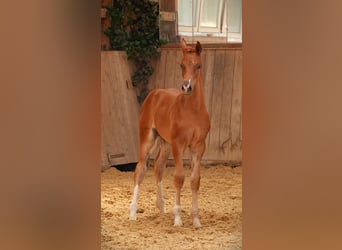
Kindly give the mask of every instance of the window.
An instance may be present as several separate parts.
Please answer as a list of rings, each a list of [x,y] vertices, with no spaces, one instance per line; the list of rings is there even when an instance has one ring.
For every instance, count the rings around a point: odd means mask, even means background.
[[[242,42],[242,0],[177,0],[178,16],[178,30],[180,35],[190,37],[194,36],[199,37],[217,37],[212,41]]]

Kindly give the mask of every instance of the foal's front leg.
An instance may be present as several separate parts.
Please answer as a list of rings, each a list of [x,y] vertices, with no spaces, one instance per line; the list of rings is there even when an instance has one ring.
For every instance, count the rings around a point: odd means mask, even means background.
[[[201,224],[199,219],[198,198],[198,192],[200,185],[200,161],[204,152],[205,148],[205,144],[203,142],[202,144],[198,144],[196,148],[191,149],[192,157],[192,171],[190,179],[192,194],[192,208],[191,213],[194,227],[197,228],[201,227]]]
[[[199,219],[198,199],[198,192],[200,184],[200,167],[199,160],[193,160],[192,167],[193,167],[190,179],[191,183],[192,197],[192,208],[191,213],[193,221],[193,226],[196,228],[202,227]]]
[[[182,226],[183,224],[181,218],[181,213],[180,196],[181,190],[183,186],[184,182],[185,175],[184,173],[182,156],[183,154],[183,150],[180,150],[179,147],[173,145],[173,151],[175,167],[174,174],[174,184],[176,189],[175,204],[173,208],[174,216],[175,214],[174,222],[174,226]]]

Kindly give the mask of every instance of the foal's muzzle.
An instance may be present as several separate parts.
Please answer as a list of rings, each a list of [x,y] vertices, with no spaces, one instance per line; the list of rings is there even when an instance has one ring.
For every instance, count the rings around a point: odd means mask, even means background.
[[[184,94],[188,95],[191,94],[192,90],[193,90],[192,86],[192,82],[189,78],[189,80],[184,81],[182,85],[182,88],[181,88]]]

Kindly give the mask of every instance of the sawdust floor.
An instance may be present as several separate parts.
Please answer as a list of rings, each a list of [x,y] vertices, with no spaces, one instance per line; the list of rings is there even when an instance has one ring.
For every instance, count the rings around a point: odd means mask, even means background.
[[[165,214],[160,214],[155,205],[156,195],[156,184],[153,169],[149,167],[147,171],[143,182],[140,188],[138,206],[140,211],[137,215],[137,221],[128,221],[129,212],[128,208],[131,201],[133,189],[133,172],[122,172],[114,168],[110,168],[101,174],[101,249],[205,249],[224,249],[233,250],[242,248],[242,167],[232,168],[228,166],[218,165],[220,166],[201,166],[201,183],[199,197],[200,218],[202,227],[197,230],[193,228],[190,215],[191,205],[191,193],[189,180],[190,168],[186,167],[186,177],[181,196],[183,227],[173,227],[173,210],[175,190],[173,184],[173,166],[165,169],[163,182],[164,190]]]

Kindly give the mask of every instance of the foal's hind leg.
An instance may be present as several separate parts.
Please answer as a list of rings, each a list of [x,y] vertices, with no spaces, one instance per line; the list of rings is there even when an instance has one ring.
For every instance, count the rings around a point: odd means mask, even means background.
[[[170,153],[170,146],[166,141],[161,138],[160,139],[160,148],[157,156],[154,163],[154,170],[157,182],[157,190],[156,205],[158,209],[159,209],[161,213],[164,213],[164,202],[163,197],[162,184],[163,172],[166,165],[166,162]]]
[[[132,201],[130,205],[130,214],[129,219],[132,220],[136,220],[136,212],[138,207],[137,203],[138,199],[139,187],[143,180],[145,174],[146,168],[147,170],[146,164],[149,154],[150,151],[155,142],[156,136],[156,132],[152,129],[142,129],[144,130],[140,130],[140,135],[139,156],[138,161],[134,174],[134,189]]]

